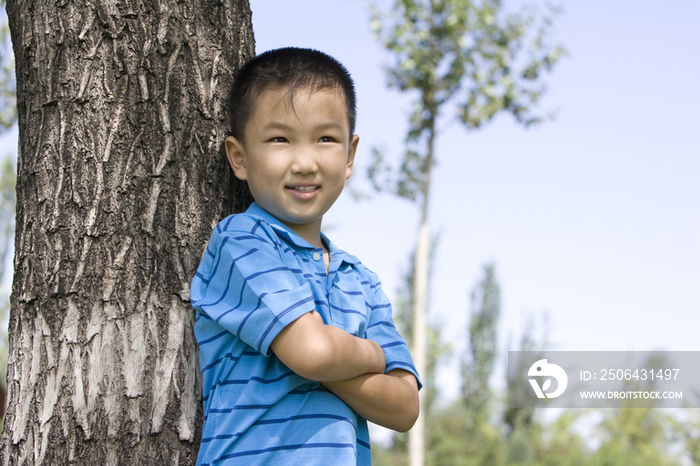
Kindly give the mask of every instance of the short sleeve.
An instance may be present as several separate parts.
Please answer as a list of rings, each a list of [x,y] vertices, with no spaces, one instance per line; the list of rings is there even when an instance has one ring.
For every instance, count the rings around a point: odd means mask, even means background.
[[[276,244],[269,238],[246,232],[228,231],[215,238],[210,243],[191,286],[193,307],[206,315],[227,331],[231,333],[259,352],[265,355],[271,355],[270,345],[280,331],[302,315],[313,310],[315,305],[310,285],[305,281],[300,282],[294,269],[286,265],[282,259],[279,250],[280,244]]]
[[[370,285],[374,291],[372,303],[370,303],[370,314],[369,323],[367,329],[366,338],[375,341],[381,346],[385,353],[386,363],[385,373],[395,369],[402,369],[412,373],[416,378],[419,390],[422,386],[421,381],[413,362],[407,345],[404,339],[398,332],[395,327],[392,316],[392,307],[387,297],[383,291],[380,282],[377,280]]]

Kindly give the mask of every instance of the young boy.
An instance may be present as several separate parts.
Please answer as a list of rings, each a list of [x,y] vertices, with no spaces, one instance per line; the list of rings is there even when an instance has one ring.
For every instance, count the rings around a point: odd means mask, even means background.
[[[341,64],[319,51],[288,48],[266,52],[249,61],[236,75],[229,99],[231,134],[225,141],[226,154],[237,178],[246,181],[255,201],[245,213],[229,216],[216,226],[191,287],[191,300],[197,312],[195,330],[200,349],[205,419],[198,465],[246,464],[293,465],[371,465],[370,446],[366,420],[403,432],[411,428],[418,416],[419,379],[404,340],[395,330],[390,305],[375,274],[368,270],[358,259],[337,248],[321,231],[322,217],[336,201],[350,175],[359,138],[355,133],[355,94],[351,77]]]

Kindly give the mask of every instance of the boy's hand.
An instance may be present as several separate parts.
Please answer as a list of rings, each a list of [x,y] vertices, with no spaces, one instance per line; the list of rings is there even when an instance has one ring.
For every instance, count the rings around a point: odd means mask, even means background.
[[[335,382],[323,382],[323,385],[337,396],[362,417],[374,423],[390,429],[402,432],[408,431],[414,424],[418,416],[419,408],[419,403],[417,383],[415,377],[410,372],[400,369],[395,369],[385,374],[365,374],[351,379]]]
[[[377,342],[356,337],[339,328],[324,324],[319,313],[312,311],[303,315],[283,329],[272,342],[271,349],[284,364],[297,374],[309,379],[322,382],[344,380],[368,373],[383,373],[385,366],[385,354]]]

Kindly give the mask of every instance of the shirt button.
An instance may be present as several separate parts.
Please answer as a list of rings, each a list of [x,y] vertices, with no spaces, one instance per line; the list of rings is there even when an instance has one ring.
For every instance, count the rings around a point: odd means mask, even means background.
[[[319,261],[321,257],[320,253],[316,252],[314,253],[313,253],[312,257],[314,261]]]

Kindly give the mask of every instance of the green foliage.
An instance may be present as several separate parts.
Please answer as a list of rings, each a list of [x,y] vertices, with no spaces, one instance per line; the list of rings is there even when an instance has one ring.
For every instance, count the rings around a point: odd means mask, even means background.
[[[5,0],[0,0],[0,131],[11,127],[17,119],[16,104],[16,84],[14,68],[14,57],[11,46],[9,30],[5,10]]]
[[[517,431],[523,429],[528,429],[534,424],[535,418],[534,407],[528,407],[526,408],[505,408],[503,415],[503,420],[506,428],[506,432],[508,436]],[[528,363],[521,358],[518,362],[518,369],[511,374],[506,374],[507,394],[512,394],[518,398],[524,398],[530,394],[522,392],[526,389],[516,375],[519,374],[527,373]],[[543,344],[538,345],[533,336],[527,332],[523,332],[519,344],[518,351],[536,351],[545,349]],[[528,322],[526,328],[533,329],[532,322]]]
[[[598,427],[598,433],[603,443],[591,458],[593,465],[619,464],[621,458],[630,465],[649,466],[663,466],[677,464],[675,460],[665,453],[670,439],[674,437],[674,420],[665,410],[656,408],[658,400],[650,400],[647,406],[643,408],[627,408],[624,402],[621,408],[602,410],[603,418]],[[656,354],[651,356],[644,364],[645,367],[658,368],[665,367],[663,355]],[[652,390],[656,388],[654,383],[642,387],[637,381],[631,380],[624,383],[623,390],[639,390],[643,389]]]
[[[425,202],[429,184],[429,173],[434,163],[433,149],[437,122],[447,103],[455,105],[457,116],[467,129],[478,129],[501,112],[511,113],[519,123],[527,126],[540,122],[545,118],[533,111],[546,89],[541,76],[551,70],[565,53],[564,47],[549,44],[548,38],[555,8],[538,21],[533,11],[523,10],[516,14],[509,14],[504,9],[501,0],[395,0],[391,13],[384,13],[373,6],[371,25],[376,36],[393,57],[393,64],[387,68],[388,86],[414,95],[403,157],[397,169],[391,170],[380,151],[376,151],[368,175],[377,189],[391,189],[400,196],[415,201],[421,193]]]
[[[475,287],[471,294],[472,310],[469,328],[469,360],[462,363],[463,383],[463,401],[468,410],[472,422],[478,424],[486,421],[489,411],[490,401],[493,397],[490,387],[490,380],[497,354],[497,329],[500,312],[500,286],[496,280],[495,267],[492,263],[484,266],[482,279]]]
[[[680,440],[685,448],[687,454],[693,465],[700,465],[700,412],[694,408],[685,412],[685,419],[680,420],[671,418],[673,431]]]
[[[451,465],[476,466],[481,465],[502,465],[505,458],[501,436],[497,429],[487,423],[483,423],[476,427],[470,420],[472,414],[461,400],[440,410],[432,416],[427,426],[426,451],[426,466]]]
[[[500,302],[500,289],[494,265],[485,265],[482,277],[474,286],[470,324],[465,332],[470,338],[470,360],[462,374],[464,386],[473,388],[468,395],[448,405],[433,403],[426,413],[426,466],[672,466],[684,464],[700,464],[700,416],[693,409],[683,413],[684,420],[650,404],[647,408],[627,408],[592,410],[581,409],[561,410],[556,418],[547,422],[533,409],[508,409],[499,404],[502,395],[489,384],[491,369],[497,357],[496,348]],[[373,444],[373,465],[378,466],[398,466],[407,464],[407,438],[405,434],[394,435],[392,447],[386,448]],[[539,351],[547,349],[546,320],[544,336],[535,339],[532,322],[528,322],[517,346],[520,351]],[[410,295],[410,270],[398,306],[399,322],[403,322],[412,308],[404,299]],[[587,447],[577,423],[581,421],[592,425],[591,419],[598,422],[594,430],[589,430],[585,437],[596,447]],[[663,360],[655,356],[645,363],[645,367],[663,367]],[[433,367],[445,354],[437,352],[430,363]],[[642,389],[631,382],[624,390]],[[681,463],[680,455],[685,455],[692,463]]]
[[[583,466],[588,464],[585,451],[583,440],[580,436],[573,431],[573,423],[579,418],[582,410],[565,412],[558,418],[546,429],[548,440],[542,441],[537,453],[540,459],[541,466]]]

